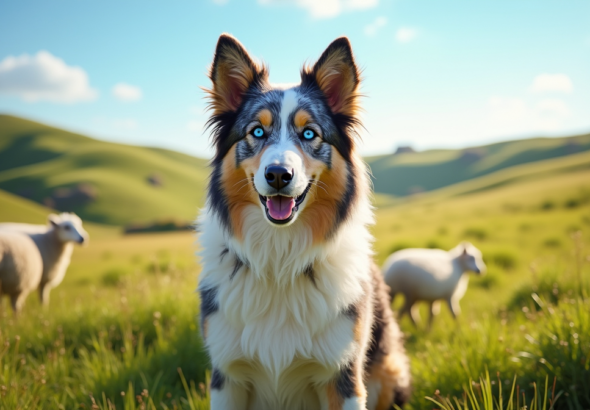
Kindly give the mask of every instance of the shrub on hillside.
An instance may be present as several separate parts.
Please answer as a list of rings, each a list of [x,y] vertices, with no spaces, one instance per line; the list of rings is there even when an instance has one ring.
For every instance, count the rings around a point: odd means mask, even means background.
[[[481,227],[470,227],[464,230],[464,236],[482,241],[488,238],[488,231],[485,229]]]
[[[390,249],[390,254],[401,250],[410,248],[414,248],[419,247],[414,244],[407,242],[397,242],[399,243],[395,243]]]
[[[562,243],[560,239],[559,238],[551,237],[552,238],[548,238],[543,241],[543,246],[547,247],[548,248],[557,248],[562,246]]]
[[[159,232],[178,231],[190,231],[195,229],[194,224],[189,222],[172,220],[162,220],[149,223],[141,224],[138,223],[125,226],[124,231],[125,234],[145,233]]]
[[[116,287],[120,285],[124,277],[128,273],[124,269],[118,268],[114,268],[105,272],[102,276],[102,284],[106,286],[112,287]]]
[[[513,269],[517,266],[518,262],[518,256],[514,252],[506,250],[498,251],[492,253],[487,257],[491,263],[505,270],[509,270]]]

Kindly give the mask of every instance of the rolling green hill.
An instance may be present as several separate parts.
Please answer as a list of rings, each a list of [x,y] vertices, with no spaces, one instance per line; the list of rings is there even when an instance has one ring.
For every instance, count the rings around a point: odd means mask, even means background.
[[[48,214],[56,212],[56,211],[29,200],[12,194],[5,191],[0,190],[0,223],[5,222],[27,223],[41,225],[46,223]],[[89,234],[92,242],[96,239],[111,238],[118,236],[121,228],[84,221],[84,228]]]
[[[91,191],[94,200],[74,201],[67,206],[86,220],[116,225],[172,218],[189,221],[194,218],[198,206],[202,204],[204,193],[204,185],[208,172],[205,160],[167,150],[118,144],[95,140],[87,137],[16,117],[1,115],[0,120],[0,189],[27,197],[39,203],[47,203],[47,199],[63,194],[63,188],[71,189],[83,184]],[[148,183],[149,176],[155,176],[158,183]]]
[[[45,224],[47,219],[47,215],[53,211],[50,209],[26,199],[17,196],[4,191],[0,190],[0,222],[11,222],[37,224]]]
[[[203,204],[206,179],[209,171],[205,160],[169,150],[125,145],[101,141],[24,119],[0,114],[0,189],[61,210],[74,211],[86,220],[104,224],[123,225],[170,219],[189,221],[195,217],[198,206]],[[488,189],[499,184],[508,184],[523,178],[535,178],[557,172],[567,172],[572,167],[586,167],[590,162],[590,134],[565,138],[540,138],[505,142],[462,150],[435,150],[387,155],[367,158],[373,174],[377,206],[382,207],[397,202],[394,197],[403,197],[416,192],[442,190],[442,195],[456,195]]]
[[[461,150],[434,150],[386,155],[366,158],[372,170],[375,192],[397,196],[405,196],[414,193],[433,190],[486,175],[515,166],[548,159],[566,156],[590,150],[590,134],[564,138],[537,138],[504,142]]]

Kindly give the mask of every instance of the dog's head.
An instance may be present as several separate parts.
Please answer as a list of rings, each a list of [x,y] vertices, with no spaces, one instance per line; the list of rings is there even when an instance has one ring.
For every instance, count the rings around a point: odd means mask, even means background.
[[[219,38],[210,74],[213,85],[209,92],[212,115],[209,121],[216,150],[208,195],[209,205],[233,234],[240,238],[245,210],[255,205],[268,222],[277,228],[305,222],[313,230],[315,239],[325,238],[346,218],[357,195],[355,169],[354,128],[357,124],[359,74],[348,39],[340,38],[332,42],[315,64],[302,70],[300,84],[287,87],[272,86],[268,81],[268,69],[256,63],[236,39],[224,34]]]

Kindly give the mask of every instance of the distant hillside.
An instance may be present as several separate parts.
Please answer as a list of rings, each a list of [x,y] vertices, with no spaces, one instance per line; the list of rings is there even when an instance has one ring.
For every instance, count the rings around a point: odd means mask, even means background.
[[[405,152],[366,158],[372,170],[375,192],[399,197],[440,188],[486,175],[518,165],[560,157],[583,152],[590,150],[590,134],[564,138],[537,138],[504,142],[461,150],[432,150],[421,152]]]
[[[0,223],[5,222],[30,223],[31,224],[43,225],[47,223],[47,216],[51,213],[58,212],[31,201],[12,194],[5,191],[0,190]],[[90,240],[102,238],[110,238],[116,236],[121,232],[120,228],[106,225],[102,225],[94,223],[88,221],[84,221],[84,227],[90,235]]]
[[[173,218],[181,220],[191,220],[196,216],[197,207],[203,203],[205,182],[208,172],[205,160],[163,149],[131,146],[100,141],[27,120],[6,115],[0,115],[0,188],[57,209],[74,211],[86,220],[116,225]]]
[[[4,191],[0,190],[0,223],[5,222],[11,222],[37,224],[45,224],[47,221],[47,215],[54,211],[50,209],[23,198],[17,196]]]
[[[590,174],[590,150],[579,154],[519,165],[502,170],[470,180],[448,186],[418,195],[402,197],[394,197],[377,194],[377,206],[382,209],[407,204],[428,204],[441,203],[451,199],[468,195],[489,192],[497,193],[504,189],[510,189],[516,186],[535,185],[550,180],[559,180],[564,186],[575,180],[583,180],[584,178],[578,176]],[[580,190],[580,195],[590,198],[590,178],[586,184],[579,184]],[[555,184],[547,190],[547,195],[553,196],[555,190]]]
[[[73,211],[88,221],[113,225],[148,224],[158,221],[169,224],[173,220],[181,223],[192,220],[204,200],[206,179],[209,171],[205,160],[169,150],[109,143],[12,116],[0,115],[0,189],[4,190],[55,209]],[[541,138],[512,141],[461,150],[434,150],[417,152],[407,149],[395,154],[366,158],[372,170],[377,206],[381,207],[398,202],[393,197],[399,198],[415,193],[438,190],[447,186],[453,192],[483,189],[496,183],[506,183],[520,173],[535,172],[544,166],[545,161],[570,155],[580,167],[590,162],[590,157],[572,155],[590,151],[590,134],[565,138]],[[521,168],[535,161],[540,168]],[[563,158],[562,165],[568,167],[569,159]]]

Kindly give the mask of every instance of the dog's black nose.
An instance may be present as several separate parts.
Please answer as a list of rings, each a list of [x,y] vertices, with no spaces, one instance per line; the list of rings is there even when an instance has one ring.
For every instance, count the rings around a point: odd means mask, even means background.
[[[275,165],[271,165],[266,168],[265,176],[267,183],[275,189],[279,190],[288,185],[291,181],[293,177],[293,173],[282,166]]]

